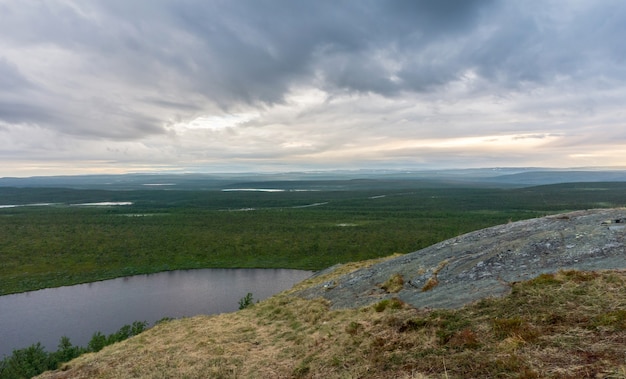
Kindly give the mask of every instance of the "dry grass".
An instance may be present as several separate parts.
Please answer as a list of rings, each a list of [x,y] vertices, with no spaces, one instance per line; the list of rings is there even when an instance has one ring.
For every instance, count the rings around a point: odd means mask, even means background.
[[[431,290],[438,286],[439,282],[438,278],[437,278],[436,274],[432,274],[434,275],[430,277],[421,289],[422,292],[426,292]]]
[[[320,284],[330,282],[346,274],[356,271],[360,269],[369,267],[381,262],[403,255],[401,254],[395,254],[386,257],[355,262],[352,262],[340,265],[333,270],[325,274],[315,276],[295,285],[294,287],[284,293],[291,293]]]
[[[427,281],[424,285],[421,290],[422,292],[426,292],[431,290],[435,288],[435,287],[439,285],[439,281],[437,276],[440,271],[447,266],[448,262],[448,260],[443,260],[445,261],[440,262],[438,266],[433,270],[432,275]]]
[[[325,300],[305,300],[282,294],[235,313],[170,321],[156,326],[138,336],[106,348],[99,353],[86,355],[67,364],[64,371],[43,374],[43,378],[315,378],[565,378],[626,378],[626,273],[621,271],[587,273],[567,270],[553,275],[543,275],[531,281],[514,284],[512,293],[504,299],[486,299],[459,310],[416,310],[396,300],[379,310],[374,306],[349,310],[331,310]]]
[[[387,281],[379,287],[389,293],[396,293],[403,289],[404,284],[404,280],[401,274],[396,273],[391,276]]]

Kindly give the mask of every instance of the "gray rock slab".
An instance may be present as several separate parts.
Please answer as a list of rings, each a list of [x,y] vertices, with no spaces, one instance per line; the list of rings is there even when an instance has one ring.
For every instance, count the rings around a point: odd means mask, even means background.
[[[544,273],[549,273],[564,269],[591,270],[618,269],[626,268],[626,208],[578,211],[540,218],[509,223],[472,232],[441,242],[421,250],[411,253],[350,273],[328,282],[296,292],[295,295],[306,298],[323,297],[331,301],[333,309],[365,306],[394,296],[417,308],[457,308],[485,297],[506,295],[511,289],[510,283],[530,279]],[[403,288],[398,293],[388,293],[380,287],[394,274],[400,274],[404,280]]]

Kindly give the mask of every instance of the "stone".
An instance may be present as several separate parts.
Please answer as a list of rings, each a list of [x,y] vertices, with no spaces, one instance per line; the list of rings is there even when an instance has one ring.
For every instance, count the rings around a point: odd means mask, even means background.
[[[372,266],[335,278],[330,286],[325,283],[295,292],[297,296],[308,298],[322,297],[328,299],[334,308],[354,308],[369,305],[392,297],[396,297],[417,308],[457,308],[485,297],[502,296],[510,292],[510,283],[531,279],[541,274],[571,269],[588,270],[626,269],[626,208],[578,211],[557,215],[509,223],[468,233],[411,253],[387,260]],[[398,274],[407,279],[399,292],[390,294],[376,290],[378,285],[394,274]],[[438,284],[424,292],[424,285],[432,278]],[[331,268],[324,273],[332,272]]]

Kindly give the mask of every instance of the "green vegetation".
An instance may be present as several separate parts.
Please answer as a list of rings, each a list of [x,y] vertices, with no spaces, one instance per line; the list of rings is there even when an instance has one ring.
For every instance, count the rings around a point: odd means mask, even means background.
[[[512,189],[425,185],[407,180],[385,181],[358,180],[327,183],[307,183],[317,185],[316,191],[244,192],[150,190],[116,191],[33,188],[0,188],[0,200],[4,204],[56,203],[52,206],[32,206],[0,209],[0,295],[37,289],[167,270],[201,268],[289,268],[317,270],[339,263],[351,262],[414,251],[454,236],[489,226],[576,209],[623,206],[626,202],[626,183],[588,183]],[[103,201],[131,201],[134,205],[111,207],[80,207],[67,204]],[[264,187],[293,186],[293,182],[263,183]]]
[[[45,373],[42,378],[92,378],[99,379],[129,377],[179,377],[254,378],[272,377],[303,378],[503,378],[625,378],[624,344],[626,333],[624,305],[626,301],[626,271],[587,272],[562,271],[554,274],[545,274],[533,280],[511,284],[512,292],[504,298],[484,299],[457,310],[415,309],[397,299],[386,300],[360,309],[332,310],[325,299],[304,300],[283,293],[235,313],[175,320],[154,327],[134,338],[108,347],[97,354],[84,355],[63,366],[63,372]],[[299,285],[304,286],[331,279],[327,276],[310,279]]]
[[[252,293],[247,293],[246,296],[245,296],[239,300],[239,310],[245,309],[250,307],[255,304],[254,303],[253,297]]]
[[[298,183],[299,189],[315,186],[312,192],[222,192],[215,190],[143,190],[114,191],[47,188],[0,188],[0,204],[55,203],[50,206],[32,206],[0,209],[0,295],[42,288],[166,270],[213,267],[294,268],[316,270],[346,262],[338,271],[344,273],[394,254],[411,252],[459,234],[502,223],[579,209],[618,207],[626,205],[626,183],[597,183],[567,184],[521,188],[489,188],[413,182],[364,180]],[[63,336],[56,352],[47,353],[39,343],[17,350],[0,362],[0,378],[30,377],[48,369],[62,369],[64,377],[114,378],[127,376],[228,377],[368,377],[431,378],[494,377],[626,377],[623,352],[626,329],[626,279],[623,272],[594,273],[569,271],[544,275],[527,282],[512,284],[512,294],[504,299],[486,299],[459,310],[415,310],[394,297],[361,309],[331,310],[327,301],[296,299],[285,293],[254,305],[251,293],[239,301],[241,311],[233,314],[166,321],[132,339],[146,327],[143,323],[128,325],[111,335],[95,333],[86,347],[74,346]],[[398,291],[405,282],[399,274],[379,285],[390,294]],[[103,207],[82,207],[69,204],[103,202],[132,201],[131,206]],[[294,187],[294,182],[274,182],[256,186],[260,188]],[[427,291],[437,285],[437,271],[446,265],[443,261],[422,290]],[[320,275],[307,283],[332,283],[332,277]]]
[[[373,307],[377,312],[381,312],[388,308],[393,309],[401,309],[404,305],[402,301],[396,298],[391,298],[393,299],[386,299],[379,302],[374,305]]]
[[[0,379],[11,379],[30,378],[40,374],[45,371],[57,369],[60,365],[88,352],[97,352],[110,345],[125,340],[142,332],[146,329],[148,323],[136,321],[131,325],[126,325],[116,332],[106,336],[99,332],[94,333],[87,347],[74,346],[66,336],[61,337],[57,352],[47,353],[39,342],[26,348],[13,350],[12,354],[0,361]]]

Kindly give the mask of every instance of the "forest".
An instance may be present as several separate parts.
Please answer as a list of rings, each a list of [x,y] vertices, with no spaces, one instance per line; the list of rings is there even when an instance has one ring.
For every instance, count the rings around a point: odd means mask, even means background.
[[[229,191],[214,189],[173,190],[169,189],[123,190],[0,187],[0,295],[124,276],[180,269],[207,268],[286,268],[318,270],[337,264],[415,251],[440,241],[471,231],[503,223],[580,209],[619,207],[626,205],[626,182],[610,182],[556,184],[521,188],[400,180],[367,180],[341,181],[282,181],[246,184]],[[106,202],[110,205],[93,205]]]

